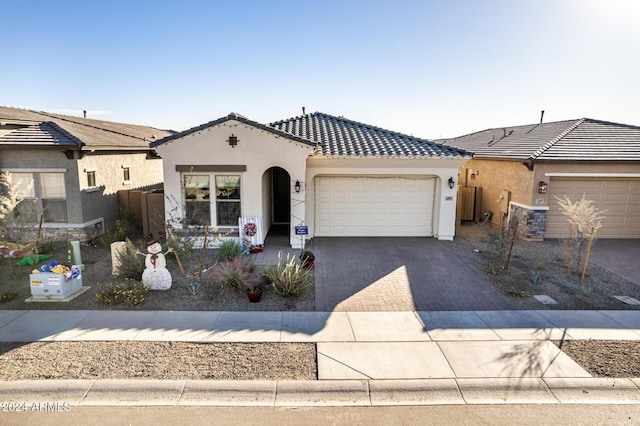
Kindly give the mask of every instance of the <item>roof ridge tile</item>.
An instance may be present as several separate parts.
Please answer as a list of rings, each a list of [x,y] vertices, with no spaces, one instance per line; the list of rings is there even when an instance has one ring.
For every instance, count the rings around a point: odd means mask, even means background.
[[[542,154],[553,146],[559,141],[574,130],[581,124],[586,120],[582,118],[577,120],[577,121],[547,143],[535,151],[529,158],[530,160],[534,160],[541,156]]]

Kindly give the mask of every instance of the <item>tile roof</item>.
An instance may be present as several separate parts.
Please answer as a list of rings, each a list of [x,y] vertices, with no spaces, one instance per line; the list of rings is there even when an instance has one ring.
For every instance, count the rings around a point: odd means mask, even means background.
[[[318,148],[318,152],[325,156],[380,157],[455,157],[460,158],[466,155],[471,156],[468,152],[431,141],[421,139],[338,117],[318,112],[272,123],[266,125],[250,120],[243,116],[235,113],[173,135],[151,143],[150,147],[154,147],[230,120],[235,120],[292,140]]]
[[[80,140],[67,132],[52,122],[44,122],[42,123],[29,125],[25,127],[20,127],[9,131],[0,135],[0,146],[14,145],[45,146],[53,146],[80,147],[84,145]]]
[[[354,121],[318,112],[308,114],[272,123],[269,126],[293,135],[307,139],[315,142],[323,155],[339,157],[442,157],[447,158],[471,156],[469,152],[429,140],[422,139]]]
[[[474,158],[484,158],[555,161],[640,161],[640,127],[585,118],[581,119],[490,129],[450,139],[443,139],[442,142],[474,152]]]
[[[231,112],[230,114],[212,121],[163,138],[150,143],[152,148],[170,141],[181,138],[188,135],[228,121],[233,120],[258,128],[277,135],[291,139],[304,144],[315,146],[315,143],[307,139],[290,134],[269,126],[251,120],[237,113]]]
[[[83,143],[88,148],[103,150],[148,150],[150,141],[154,140],[154,136],[158,139],[172,134],[173,132],[146,126],[128,124],[56,114],[12,107],[0,106],[0,123],[4,121],[20,121],[24,123],[31,122],[35,124],[46,122],[54,123],[60,129]]]

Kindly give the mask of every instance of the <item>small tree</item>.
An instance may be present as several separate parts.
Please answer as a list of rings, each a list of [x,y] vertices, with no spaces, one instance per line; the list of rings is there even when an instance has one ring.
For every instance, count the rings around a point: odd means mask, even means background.
[[[498,255],[500,266],[506,270],[508,270],[515,242],[518,237],[519,224],[527,221],[523,213],[512,209],[510,217],[503,216],[501,220],[502,221],[499,240]]]
[[[582,199],[574,202],[565,195],[563,199],[556,197],[562,212],[567,218],[569,225],[568,254],[568,268],[567,277],[571,278],[571,262],[575,261],[575,269],[579,270],[585,248],[589,253],[596,231],[602,227],[601,223],[604,218],[603,214],[607,210],[599,210],[595,205],[595,201],[586,199],[584,193]],[[588,259],[585,259],[583,271],[582,282],[584,279],[584,272],[586,270]]]
[[[190,215],[186,215],[186,209],[182,206],[182,210],[185,214],[180,214],[181,208],[181,203],[172,196],[166,196],[166,202],[171,207],[168,212],[168,217],[165,221],[166,243],[174,249],[174,253],[183,276],[190,275],[197,275],[199,279],[206,268],[208,269],[205,259],[205,255],[207,247],[215,244],[232,232],[230,231],[221,234],[217,233],[217,227],[210,227],[208,221],[203,221],[199,212],[193,211]],[[209,235],[210,232],[215,234],[212,236]]]

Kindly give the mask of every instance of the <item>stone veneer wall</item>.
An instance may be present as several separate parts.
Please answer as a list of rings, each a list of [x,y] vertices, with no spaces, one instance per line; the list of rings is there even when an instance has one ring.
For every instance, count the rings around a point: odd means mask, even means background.
[[[510,204],[510,217],[517,217],[521,218],[518,228],[518,234],[522,239],[542,241],[546,230],[547,216],[548,210],[544,209],[531,209],[515,204]]]
[[[102,223],[97,223],[82,227],[59,227],[61,228],[49,227],[43,228],[41,234],[43,239],[50,239],[53,241],[78,241],[85,242],[93,240],[100,236],[104,233]]]

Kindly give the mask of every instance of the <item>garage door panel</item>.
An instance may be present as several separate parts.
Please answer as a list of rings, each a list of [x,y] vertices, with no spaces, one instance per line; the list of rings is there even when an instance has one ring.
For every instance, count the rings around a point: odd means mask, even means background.
[[[562,238],[567,237],[569,227],[566,216],[561,213],[556,197],[562,199],[566,196],[573,201],[577,201],[584,197],[594,201],[594,205],[600,210],[607,210],[603,212],[602,227],[597,234],[599,238],[640,238],[640,179],[552,179],[549,188],[549,210],[547,220],[547,229],[546,236],[552,238]]]
[[[433,208],[435,189],[435,178],[365,177],[336,177],[324,176],[315,178],[316,196],[316,236],[433,236],[432,227]]]

